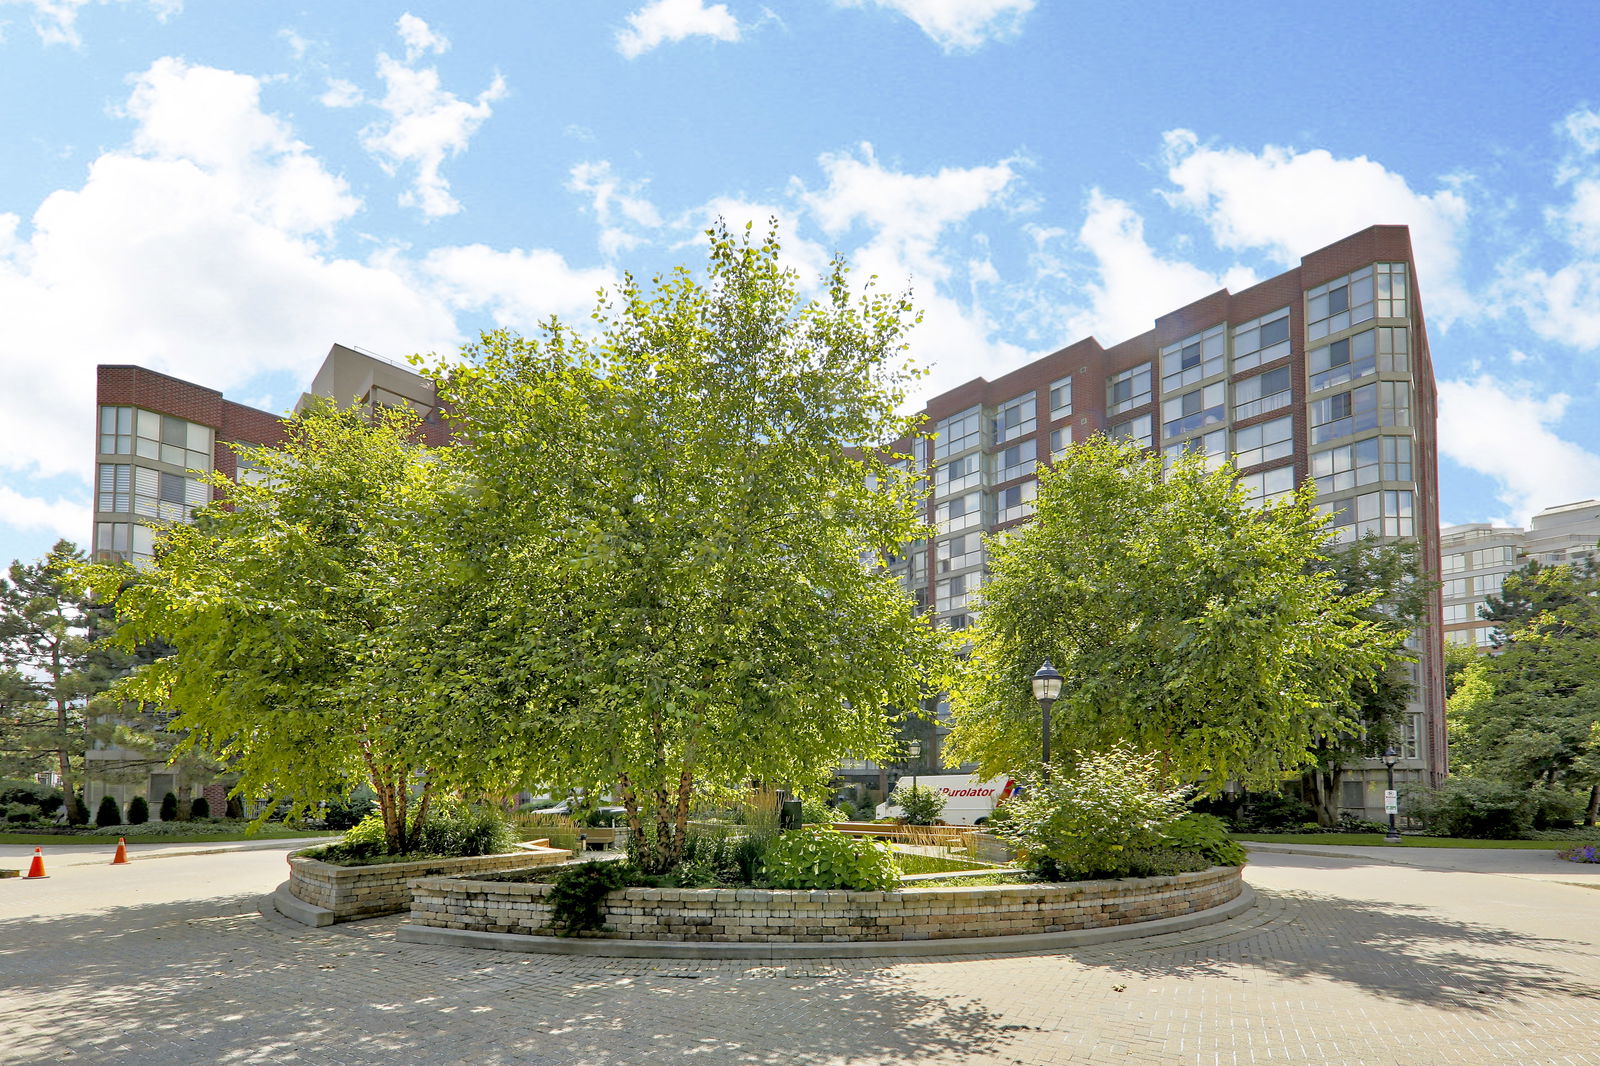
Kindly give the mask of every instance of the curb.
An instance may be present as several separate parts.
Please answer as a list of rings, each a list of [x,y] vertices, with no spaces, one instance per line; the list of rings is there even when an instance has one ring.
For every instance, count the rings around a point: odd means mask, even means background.
[[[571,938],[447,929],[403,923],[395,934],[401,943],[590,957],[708,960],[846,958],[892,958],[979,954],[1003,954],[1070,949],[1186,931],[1232,918],[1250,909],[1256,902],[1254,890],[1242,881],[1240,894],[1225,904],[1192,914],[1104,928],[1004,936],[898,941],[861,941],[845,943],[717,943]]]
[[[305,927],[320,928],[334,925],[338,918],[334,911],[305,902],[294,896],[290,890],[290,882],[284,881],[270,894],[261,898],[261,911],[272,910],[280,917]]]
[[[1259,851],[1264,853],[1316,857],[1332,857],[1362,861],[1385,862],[1391,864],[1401,864],[1389,858],[1341,851],[1329,850],[1319,845],[1287,845],[1241,841],[1248,851]],[[1318,848],[1314,851],[1302,850],[1305,848]]]

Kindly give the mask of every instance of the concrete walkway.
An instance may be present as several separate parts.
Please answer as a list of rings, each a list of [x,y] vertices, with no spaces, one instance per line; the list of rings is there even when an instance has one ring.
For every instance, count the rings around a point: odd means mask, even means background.
[[[335,834],[303,837],[237,841],[201,842],[170,839],[154,842],[127,843],[127,854],[130,860],[268,850],[296,850],[337,839]],[[116,840],[86,842],[69,837],[71,843],[54,843],[41,845],[47,873],[57,865],[65,866],[109,864],[116,850]],[[27,869],[35,850],[35,845],[0,844],[0,867]]]
[[[1425,870],[1474,873],[1499,874],[1600,887],[1600,864],[1570,862],[1556,857],[1557,844],[1552,843],[1549,849],[1469,848],[1444,848],[1329,844],[1325,845],[1244,842],[1254,858],[1274,853],[1352,859],[1374,864],[1400,865]]]
[[[286,846],[274,849],[168,858],[124,866],[64,866],[48,882],[0,881],[0,1066],[77,1063],[99,1066],[281,1066],[524,1066],[964,1066],[1065,1064],[1351,1066],[1600,1066],[1595,1020],[1600,999],[1600,895],[1544,876],[1539,853],[1524,854],[1501,870],[1433,869],[1381,857],[1259,852],[1245,874],[1260,896],[1253,911],[1212,927],[1077,950],[902,960],[686,961],[548,957],[398,943],[398,917],[310,931],[260,916],[258,896],[281,880]],[[1417,862],[1495,864],[1505,852],[1472,852],[1469,860],[1419,850],[1404,857]]]

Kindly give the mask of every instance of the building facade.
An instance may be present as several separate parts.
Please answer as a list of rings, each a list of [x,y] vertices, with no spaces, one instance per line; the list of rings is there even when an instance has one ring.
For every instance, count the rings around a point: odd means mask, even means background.
[[[970,624],[988,573],[983,537],[1026,521],[1033,513],[1037,469],[1071,444],[1098,434],[1127,438],[1172,456],[1196,448],[1219,463],[1232,457],[1253,500],[1271,500],[1314,477],[1320,506],[1343,542],[1371,533],[1386,539],[1416,538],[1427,569],[1437,574],[1439,557],[1434,382],[1409,233],[1404,226],[1375,226],[1305,256],[1298,267],[1237,293],[1219,291],[1158,318],[1152,330],[1109,348],[1088,337],[995,380],[976,379],[931,399],[923,410],[934,439],[914,444],[916,460],[933,470],[928,516],[935,537],[912,547],[894,566],[917,601],[954,629]],[[1434,595],[1427,625],[1413,637],[1415,697],[1408,710],[1397,776],[1404,780],[1438,782],[1447,770],[1439,597]],[[1382,814],[1383,770],[1370,759],[1348,773],[1341,806],[1366,818]],[[930,740],[936,749],[946,732],[947,707],[941,703]]]
[[[1492,646],[1495,627],[1483,619],[1481,611],[1487,607],[1487,597],[1499,595],[1506,574],[1534,560],[1547,567],[1594,560],[1600,537],[1600,501],[1584,500],[1548,508],[1532,517],[1527,528],[1495,526],[1485,523],[1454,525],[1440,530],[1444,636],[1447,642],[1487,648]]]
[[[96,558],[123,560],[142,567],[151,561],[156,534],[164,524],[189,521],[194,511],[212,501],[214,493],[203,479],[215,471],[235,480],[251,477],[250,464],[236,455],[233,446],[278,446],[285,436],[283,417],[230,401],[215,390],[137,366],[103,365],[97,368],[96,484],[91,552]],[[433,383],[405,368],[355,349],[335,344],[296,407],[298,412],[319,396],[343,404],[407,404],[424,416],[422,434],[431,443],[441,443],[448,434],[434,407]],[[93,811],[103,795],[112,795],[124,809],[134,795],[145,795],[153,813],[167,791],[184,800],[204,794],[214,814],[222,814],[226,786],[211,775],[154,762],[139,752],[97,740],[86,754],[85,801]]]

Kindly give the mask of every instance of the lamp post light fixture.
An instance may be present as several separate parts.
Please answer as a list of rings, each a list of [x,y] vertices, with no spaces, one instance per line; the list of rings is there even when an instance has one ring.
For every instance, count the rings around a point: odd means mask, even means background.
[[[912,763],[913,789],[917,789],[918,771],[922,749],[921,741],[911,740],[907,746],[907,754]]]
[[[1047,659],[1032,677],[1033,694],[1042,711],[1042,782],[1048,784],[1050,768],[1051,720],[1051,708],[1060,695],[1064,679]]]
[[[1385,797],[1385,803],[1388,816],[1389,828],[1385,840],[1385,844],[1398,844],[1402,842],[1397,827],[1398,795],[1395,789],[1394,769],[1400,754],[1392,747],[1388,747],[1383,754],[1382,759],[1387,771],[1387,789]]]

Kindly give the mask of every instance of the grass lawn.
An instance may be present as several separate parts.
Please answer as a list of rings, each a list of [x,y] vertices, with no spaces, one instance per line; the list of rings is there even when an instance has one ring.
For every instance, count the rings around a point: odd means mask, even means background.
[[[71,845],[114,844],[119,837],[126,837],[130,844],[166,844],[228,842],[334,836],[339,835],[325,831],[298,829],[280,826],[267,826],[253,834],[220,825],[215,832],[131,833],[128,827],[113,827],[93,832],[67,834],[49,833],[0,833],[0,844],[41,845]]]
[[[1500,849],[1558,850],[1576,843],[1593,843],[1600,839],[1600,830],[1585,837],[1576,831],[1571,838],[1564,840],[1491,840],[1418,836],[1402,836],[1401,847]],[[1271,833],[1252,833],[1248,834],[1233,834],[1233,838],[1242,842],[1283,843],[1321,845],[1384,845],[1384,834],[1376,833],[1275,834]]]

